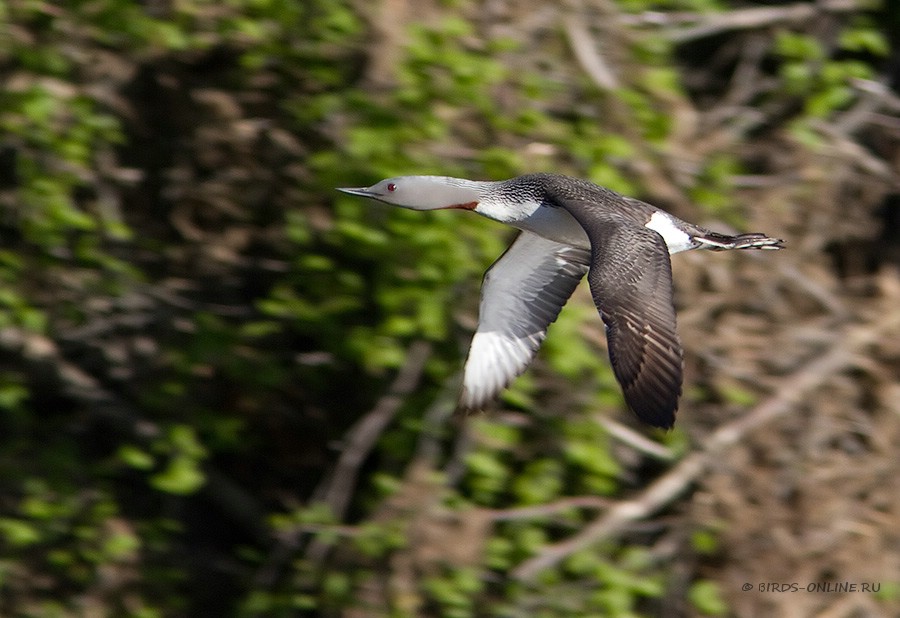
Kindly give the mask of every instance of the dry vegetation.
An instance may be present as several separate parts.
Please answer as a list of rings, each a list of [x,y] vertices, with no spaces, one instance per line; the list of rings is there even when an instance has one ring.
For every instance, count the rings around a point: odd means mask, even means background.
[[[652,34],[676,43],[688,96],[667,95],[658,101],[674,119],[673,133],[662,149],[624,164],[641,179],[650,200],[665,204],[686,218],[704,220],[687,191],[709,159],[727,152],[748,172],[732,178],[744,228],[784,235],[790,249],[777,255],[679,256],[675,265],[682,337],[687,348],[687,393],[679,418],[691,439],[691,453],[619,502],[571,498],[525,511],[470,513],[444,534],[470,536],[476,546],[485,541],[490,520],[545,515],[574,505],[597,509],[597,519],[518,566],[513,575],[528,580],[577,551],[655,521],[668,530],[655,541],[654,552],[685,586],[698,575],[719,582],[729,607],[740,616],[885,616],[898,609],[897,600],[881,603],[859,592],[804,592],[806,586],[830,582],[873,583],[896,589],[900,567],[900,355],[900,99],[890,86],[898,76],[883,75],[884,81],[854,80],[855,103],[808,124],[816,144],[803,144],[785,121],[798,102],[772,94],[780,87],[769,66],[773,33],[780,28],[796,28],[826,40],[859,4],[842,1],[756,8],[706,16],[653,13],[623,16],[609,3],[584,3],[568,10],[516,1],[492,3],[483,25],[485,34],[510,33],[530,48],[524,62],[539,67],[549,45],[566,42],[574,57],[568,66],[552,66],[553,77],[567,84],[580,83],[571,73],[582,72],[601,90],[613,90],[642,72],[619,46]],[[687,548],[689,531],[701,528],[721,533],[721,547],[710,556],[699,558]],[[428,510],[418,492],[421,475],[414,466],[407,480],[416,531]],[[427,565],[439,540],[428,533],[407,560]],[[607,100],[611,124],[628,136],[627,111]],[[459,556],[451,541],[440,553],[440,559],[472,564],[471,547]],[[394,25],[411,15],[390,13],[405,3],[387,3],[378,21]],[[373,46],[373,71],[383,71],[392,49]],[[801,587],[800,593],[758,590],[765,583]],[[687,612],[683,599],[672,599],[666,615]],[[510,148],[544,153],[542,145],[520,141]],[[603,340],[598,323],[586,327],[591,340]],[[394,577],[414,577],[400,564]],[[546,40],[560,27],[564,41]],[[568,156],[547,145],[557,158]]]
[[[900,82],[896,9],[847,0],[740,6],[617,3],[610,0],[439,2],[384,2],[182,4],[88,3],[80,14],[61,6],[11,2],[0,72],[6,86],[0,101],[0,279],[0,429],[8,439],[0,454],[0,615],[277,615],[412,616],[696,615],[861,617],[900,615]],[[786,239],[787,250],[759,255],[692,253],[674,258],[680,333],[686,349],[685,392],[675,433],[646,435],[622,409],[608,371],[576,364],[585,345],[592,367],[605,363],[602,327],[585,288],[577,290],[535,367],[496,409],[467,419],[454,414],[455,378],[474,316],[477,277],[506,241],[505,232],[468,220],[390,213],[341,202],[330,188],[373,181],[389,173],[447,173],[485,178],[536,170],[591,177],[713,228],[757,230]],[[808,583],[879,583],[882,592],[806,592]],[[576,459],[582,430],[597,431],[599,463]],[[592,594],[630,586],[623,609]],[[760,591],[765,583],[799,585],[799,592]]]

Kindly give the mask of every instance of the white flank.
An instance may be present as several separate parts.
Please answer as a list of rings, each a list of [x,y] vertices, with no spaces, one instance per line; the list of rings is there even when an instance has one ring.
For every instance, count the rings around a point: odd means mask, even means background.
[[[671,216],[661,211],[656,211],[644,226],[659,233],[663,238],[670,254],[691,249],[695,246],[690,236],[686,233],[678,228]]]

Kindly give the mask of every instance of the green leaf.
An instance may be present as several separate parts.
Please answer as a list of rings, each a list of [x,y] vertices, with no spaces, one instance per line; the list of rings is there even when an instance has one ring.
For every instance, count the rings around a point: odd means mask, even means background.
[[[819,61],[825,58],[825,52],[823,47],[819,40],[810,35],[787,32],[780,32],[776,38],[775,48],[777,53],[787,58],[798,60]]]
[[[197,460],[206,456],[206,450],[199,441],[196,435],[196,430],[190,426],[182,424],[171,427],[168,433],[169,443],[172,449],[187,458]]]
[[[875,598],[885,602],[893,602],[900,601],[900,581],[885,581],[880,583],[878,591],[872,594]]]
[[[890,45],[884,34],[874,26],[866,24],[843,31],[839,38],[839,44],[841,48],[849,51],[860,52],[867,52],[877,56],[884,57],[888,56],[890,52]]]
[[[519,498],[521,504],[539,504],[549,502],[559,496],[563,488],[564,472],[561,463],[553,459],[544,458],[529,462],[526,466],[524,472],[516,477],[513,483],[513,491]]]
[[[150,485],[163,492],[179,495],[188,495],[196,492],[202,487],[206,480],[205,475],[200,468],[196,460],[183,456],[176,456],[171,459],[167,467],[159,473],[151,476]]]
[[[749,390],[737,385],[732,384],[720,387],[720,393],[725,401],[744,407],[749,407],[755,404],[757,400],[757,396]]]
[[[141,541],[139,537],[130,531],[123,531],[113,534],[104,541],[103,546],[103,552],[106,557],[113,560],[122,560],[133,556],[137,553],[141,546]]]
[[[719,548],[719,540],[717,535],[713,532],[709,530],[696,530],[691,535],[691,545],[698,553],[706,555],[714,554]]]
[[[721,595],[718,583],[710,580],[698,580],[692,584],[688,592],[688,598],[697,610],[703,614],[713,616],[719,616],[728,614],[728,607]]]
[[[479,418],[473,423],[474,433],[477,437],[479,443],[489,446],[492,450],[508,450],[518,445],[521,441],[521,433],[520,429],[509,424],[487,418]]]
[[[0,518],[0,534],[12,547],[23,547],[36,544],[40,542],[42,537],[38,529],[34,525],[29,522],[22,520],[10,518]]]
[[[0,408],[8,410],[14,409],[20,406],[23,402],[29,398],[30,392],[28,388],[20,384],[12,382],[0,383]]]
[[[152,455],[141,449],[133,445],[122,445],[118,450],[118,457],[128,466],[141,470],[151,470],[155,465],[155,460]]]

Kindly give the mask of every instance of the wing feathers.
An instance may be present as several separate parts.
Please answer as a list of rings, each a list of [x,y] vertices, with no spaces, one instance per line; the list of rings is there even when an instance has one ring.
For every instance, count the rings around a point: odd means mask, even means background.
[[[483,285],[478,328],[473,338],[464,372],[461,405],[468,408],[480,408],[492,399],[529,365],[546,334],[547,327],[554,321],[588,268],[589,256],[587,252],[545,239],[534,234],[522,232],[508,249],[486,273]]]
[[[524,231],[485,275],[478,328],[474,336],[464,371],[461,405],[471,408],[483,407],[528,366],[544,338],[549,324],[553,322],[586,271],[594,301],[607,328],[610,360],[629,407],[647,424],[667,428],[673,426],[682,388],[682,349],[676,330],[671,268],[668,249],[662,236],[638,222],[618,215],[609,205],[571,197],[549,195],[552,203],[567,210],[586,232],[591,244],[590,253]]]
[[[671,267],[666,243],[658,233],[616,213],[609,205],[599,205],[590,201],[562,197],[555,201],[575,218],[585,230],[591,243],[592,255],[588,278],[595,303],[606,325],[611,363],[628,405],[642,421],[658,427],[669,428],[673,425],[682,389],[682,349],[676,330]]]

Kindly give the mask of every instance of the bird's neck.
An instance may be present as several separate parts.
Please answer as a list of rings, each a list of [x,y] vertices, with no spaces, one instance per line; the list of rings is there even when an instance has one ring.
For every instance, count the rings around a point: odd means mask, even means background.
[[[506,224],[515,225],[533,216],[537,210],[541,207],[541,202],[536,199],[526,198],[523,200],[512,201],[500,199],[490,196],[481,200],[473,210],[483,216]]]
[[[513,181],[486,182],[476,181],[465,181],[467,187],[477,193],[478,203],[474,211],[483,216],[507,224],[514,225],[531,216],[541,207],[542,199],[532,191],[526,190],[520,190],[514,186]]]
[[[589,243],[583,229],[565,209],[545,206],[541,185],[525,176],[504,181],[491,182],[442,177],[434,191],[441,194],[440,199],[441,203],[471,210],[485,217],[563,244],[585,248],[589,248]],[[474,208],[470,205],[475,200]]]

